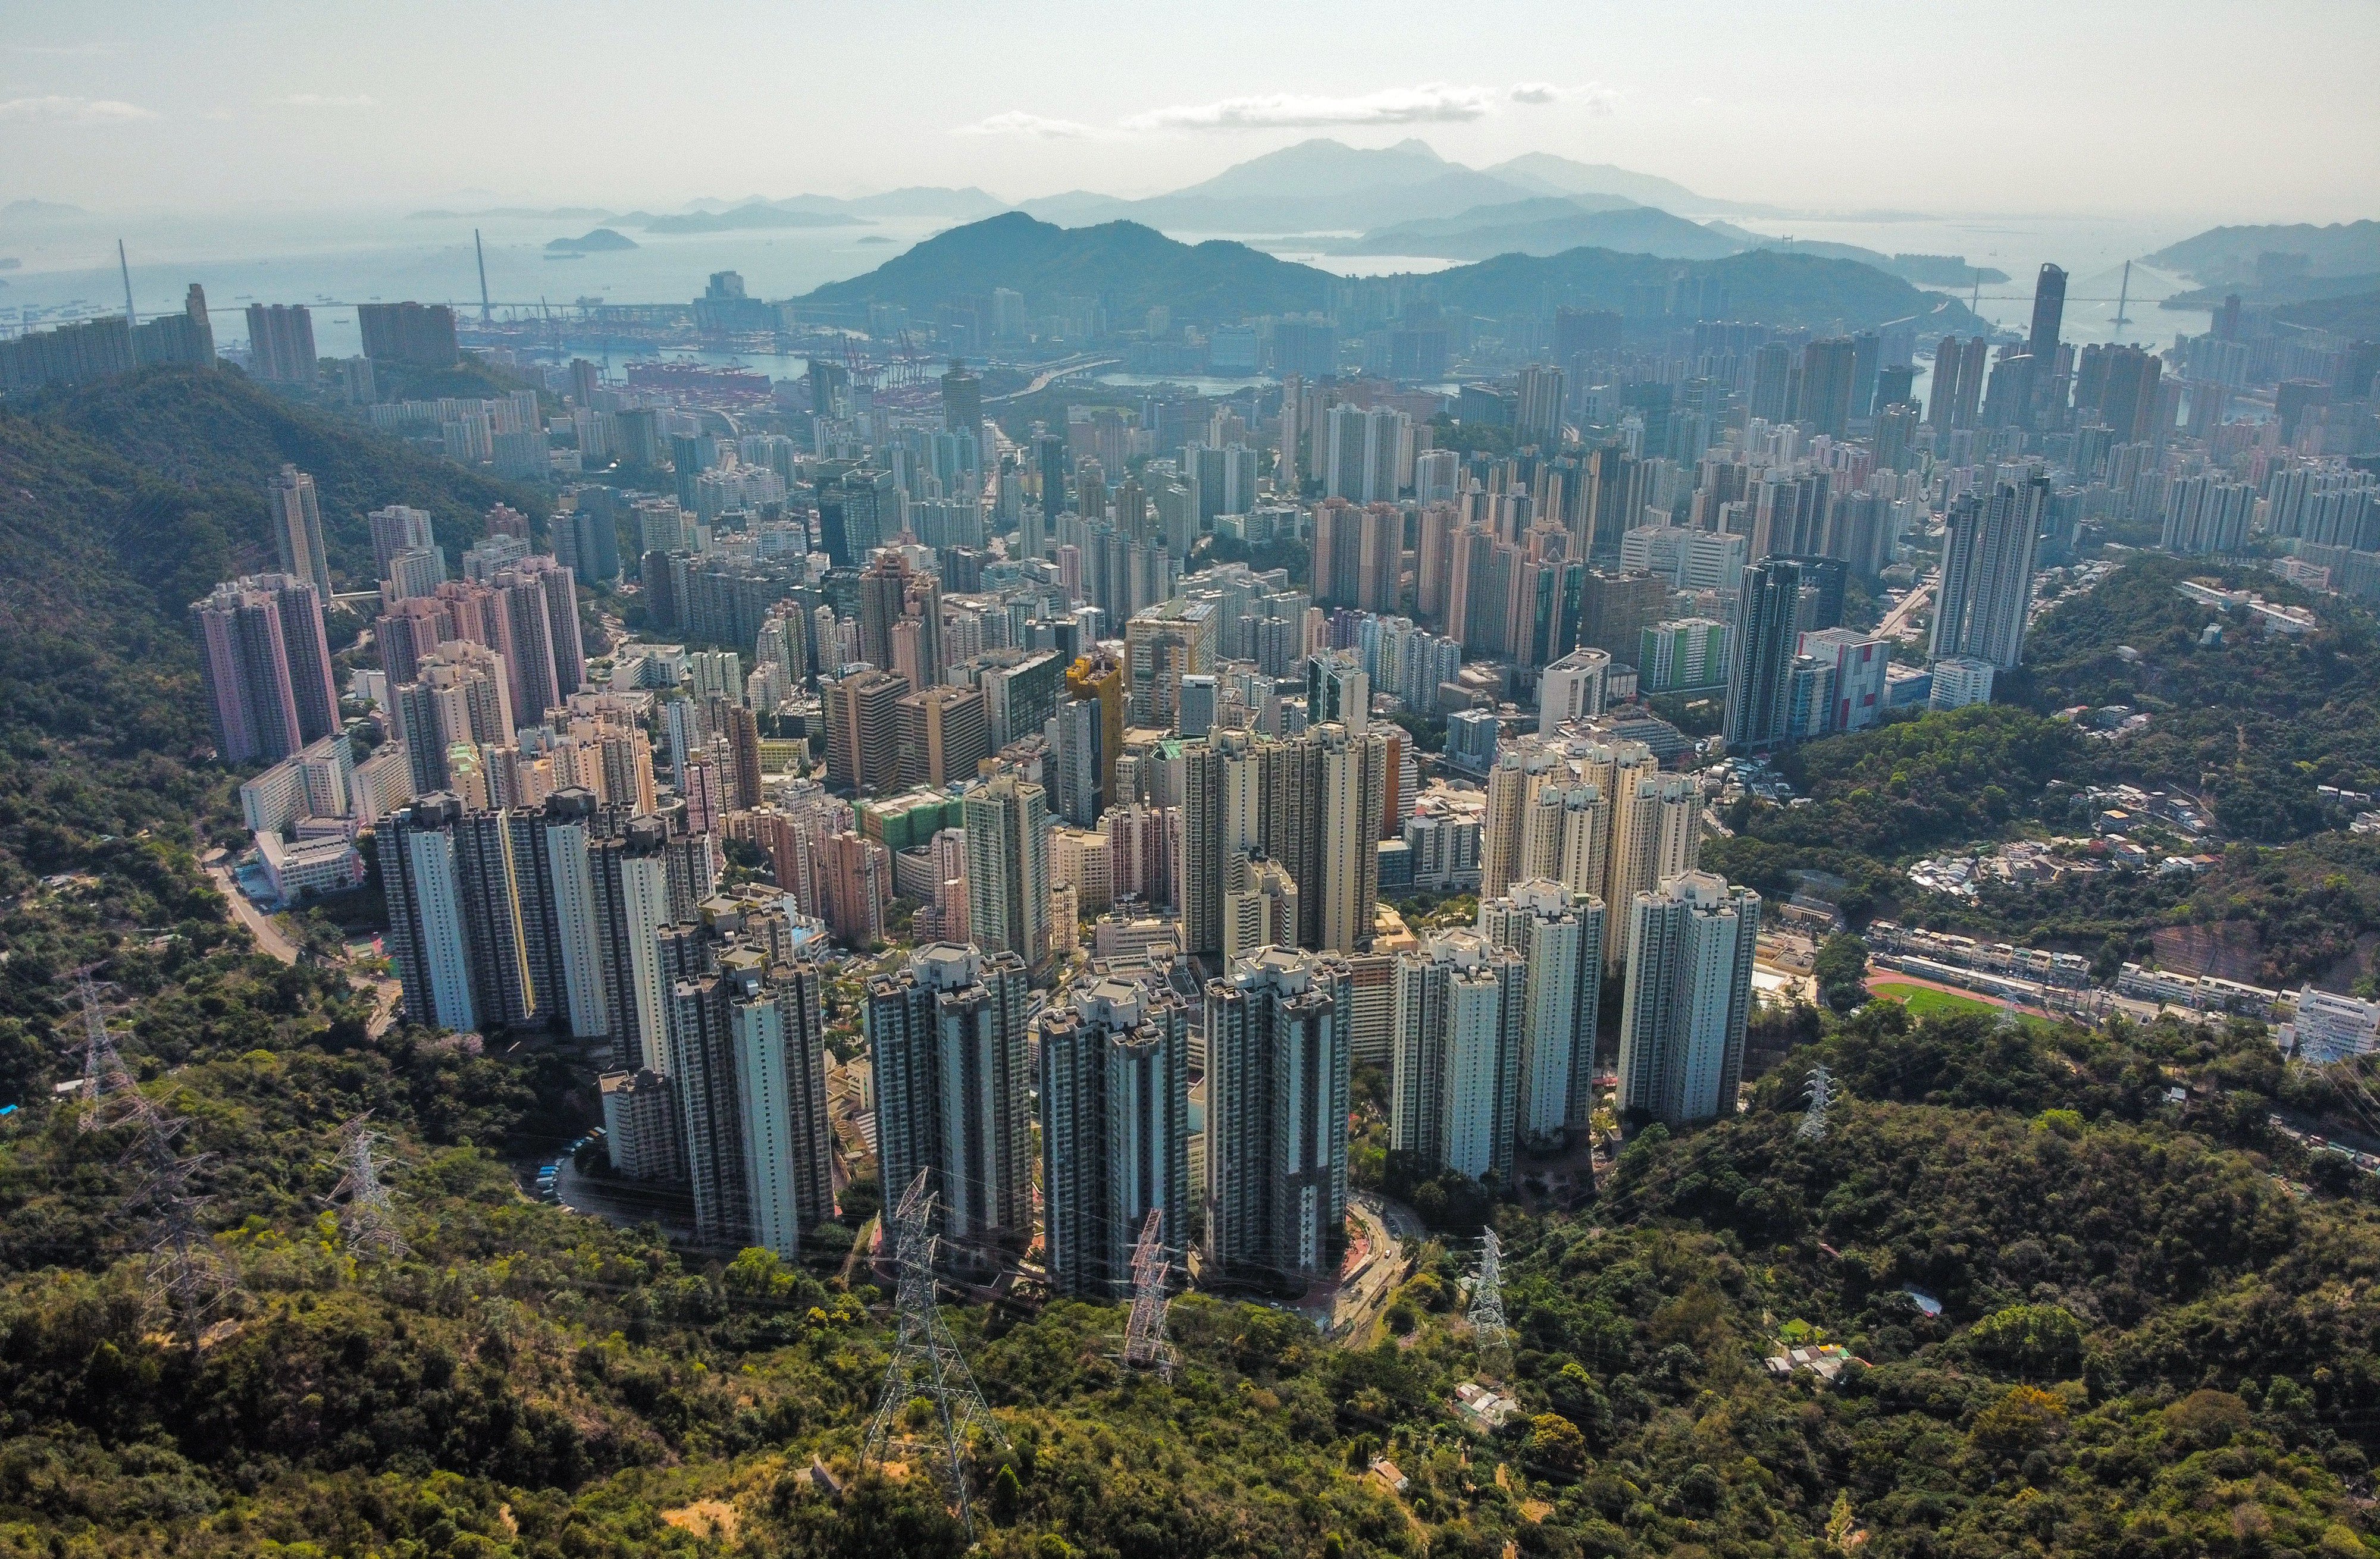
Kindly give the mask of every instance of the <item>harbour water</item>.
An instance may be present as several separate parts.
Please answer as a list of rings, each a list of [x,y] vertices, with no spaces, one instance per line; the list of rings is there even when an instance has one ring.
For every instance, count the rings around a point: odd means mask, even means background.
[[[72,217],[33,223],[0,218],[0,256],[21,263],[0,273],[0,329],[121,308],[125,284],[116,265],[115,238],[125,238],[136,306],[144,316],[177,307],[190,281],[205,286],[222,344],[245,341],[242,309],[250,300],[313,305],[318,345],[326,356],[358,351],[353,303],[412,297],[475,312],[480,296],[472,229],[484,243],[489,293],[499,311],[567,308],[580,298],[616,303],[683,302],[700,295],[711,272],[737,271],[752,296],[788,297],[870,270],[947,224],[919,221],[699,235],[659,235],[592,215],[544,216],[254,211],[205,216]],[[2155,345],[2208,328],[2205,313],[2159,310],[2156,300],[2188,286],[2186,280],[2134,263],[2126,329],[2115,325],[2122,263],[2197,230],[2192,221],[2059,216],[1742,219],[1739,225],[1777,236],[1855,244],[1887,253],[1958,254],[2009,273],[2009,282],[1983,285],[1976,310],[1996,324],[2023,330],[2038,265],[2054,260],[2070,272],[2063,336],[2077,343],[2120,339]],[[1297,248],[1294,236],[1250,235],[1279,256],[1349,276],[1442,271],[1453,262],[1427,257],[1338,256]],[[545,244],[608,224],[631,236],[638,248],[548,260]],[[800,373],[800,357],[704,354],[705,360],[741,363],[780,378]]]

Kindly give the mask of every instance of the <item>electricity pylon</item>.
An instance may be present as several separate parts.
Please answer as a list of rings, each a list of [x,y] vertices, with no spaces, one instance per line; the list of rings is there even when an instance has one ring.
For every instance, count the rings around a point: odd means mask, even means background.
[[[1165,1335],[1170,1256],[1160,1239],[1162,1210],[1151,1207],[1147,1215],[1131,1261],[1135,1292],[1123,1354],[1123,1363],[1133,1368],[1153,1368],[1170,1382],[1175,1360],[1174,1350]]]
[[[163,1299],[179,1324],[195,1339],[205,1317],[236,1289],[236,1277],[200,1222],[208,1198],[192,1190],[192,1181],[212,1164],[212,1154],[179,1154],[175,1144],[188,1122],[168,1114],[144,1094],[114,1042],[93,984],[86,972],[78,977],[85,1033],[82,1131],[130,1128],[131,1139],[117,1163],[139,1177],[119,1204],[126,1216],[146,1220],[146,1275],[153,1295]]]
[[[1805,1087],[1808,1103],[1796,1134],[1800,1139],[1815,1142],[1824,1140],[1828,1127],[1828,1112],[1836,1096],[1830,1071],[1823,1065],[1818,1065],[1809,1073]]]
[[[381,1181],[377,1147],[387,1140],[384,1134],[369,1126],[369,1110],[344,1124],[340,1150],[341,1178],[330,1196],[334,1203],[345,1197],[340,1215],[349,1253],[360,1259],[370,1254],[395,1261],[410,1253],[409,1247],[395,1227],[392,1190]]]
[[[1491,1228],[1484,1232],[1481,1264],[1467,1313],[1482,1351],[1509,1345],[1510,1335],[1501,1298],[1500,1267],[1500,1243]]]
[[[941,1444],[942,1470],[962,1521],[972,1538],[972,1514],[964,1465],[965,1440],[970,1430],[980,1428],[1004,1450],[1008,1444],[983,1400],[965,1362],[936,1306],[937,1287],[932,1266],[936,1199],[927,1187],[928,1172],[921,1168],[895,1208],[898,1334],[863,1451],[862,1467],[880,1462],[894,1419],[912,1400],[922,1397],[931,1404]]]

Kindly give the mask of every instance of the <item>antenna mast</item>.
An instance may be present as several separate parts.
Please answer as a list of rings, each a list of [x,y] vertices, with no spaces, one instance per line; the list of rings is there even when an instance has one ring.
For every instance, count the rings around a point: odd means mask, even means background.
[[[1814,1068],[1808,1076],[1805,1087],[1808,1102],[1803,1118],[1796,1130],[1797,1137],[1808,1141],[1823,1141],[1827,1133],[1828,1108],[1837,1096],[1829,1070],[1821,1065]]]
[[[480,229],[474,228],[474,241],[481,298],[480,320],[484,324],[492,321],[492,310],[484,261],[484,253]]]
[[[128,272],[128,261],[126,255],[124,239],[118,238],[119,264],[124,286],[128,326],[138,325],[138,320]]]

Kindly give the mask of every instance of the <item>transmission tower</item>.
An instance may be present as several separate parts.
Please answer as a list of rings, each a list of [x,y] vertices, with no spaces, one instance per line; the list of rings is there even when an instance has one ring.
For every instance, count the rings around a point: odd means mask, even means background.
[[[1160,1239],[1162,1210],[1151,1207],[1146,1217],[1131,1261],[1135,1292],[1123,1354],[1123,1363],[1133,1368],[1152,1368],[1170,1382],[1175,1361],[1174,1350],[1165,1335],[1170,1254]]]
[[[973,1535],[971,1506],[963,1463],[965,1441],[969,1431],[979,1427],[1004,1450],[1008,1443],[987,1408],[965,1362],[937,1308],[937,1287],[932,1267],[936,1198],[927,1188],[928,1171],[919,1170],[895,1209],[898,1335],[863,1451],[862,1466],[880,1464],[894,1419],[913,1399],[923,1397],[931,1403],[940,1437],[943,1475],[969,1536]]]
[[[130,1127],[132,1138],[117,1163],[139,1178],[119,1203],[126,1217],[146,1221],[147,1275],[151,1287],[193,1337],[204,1317],[226,1299],[236,1287],[234,1275],[205,1229],[200,1215],[209,1199],[191,1190],[193,1180],[212,1163],[212,1154],[179,1154],[175,1144],[188,1122],[166,1113],[144,1094],[115,1045],[92,982],[86,972],[78,980],[85,1033],[82,1131]]]
[[[1827,1067],[1819,1064],[1809,1073],[1805,1087],[1808,1103],[1796,1134],[1802,1140],[1815,1142],[1824,1140],[1828,1127],[1828,1112],[1836,1096],[1831,1074]]]
[[[1510,1338],[1501,1296],[1500,1264],[1500,1244],[1492,1228],[1484,1232],[1480,1271],[1475,1281],[1467,1314],[1482,1350],[1508,1346]]]
[[[341,1216],[349,1253],[358,1258],[372,1254],[395,1261],[410,1253],[409,1247],[395,1228],[393,1193],[381,1180],[377,1148],[388,1139],[369,1124],[369,1110],[343,1125],[339,1159],[343,1176],[330,1196],[334,1202],[345,1197]]]

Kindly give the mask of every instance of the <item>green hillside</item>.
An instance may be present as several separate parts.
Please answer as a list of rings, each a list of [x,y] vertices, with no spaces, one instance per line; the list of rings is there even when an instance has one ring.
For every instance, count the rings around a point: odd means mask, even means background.
[[[2059,603],[2029,634],[2024,667],[2001,678],[1993,706],[1919,715],[1874,731],[1801,744],[1780,761],[1808,806],[1745,809],[1736,837],[1713,842],[1708,864],[1768,893],[1791,893],[1794,869],[1830,871],[1853,884],[1843,907],[1859,920],[1876,914],[2024,944],[2141,960],[2162,928],[2190,928],[2239,952],[2241,976],[2281,986],[2339,973],[2341,986],[2374,973],[2363,940],[2380,930],[2380,840],[2344,832],[2355,808],[2325,800],[2320,784],[2371,792],[2380,782],[2380,632],[2362,610],[2337,597],[2313,601],[2322,630],[2301,638],[2266,636],[2234,620],[2216,646],[2200,642],[2216,613],[2178,595],[2179,580],[2205,576],[2293,602],[2309,599],[2268,574],[2217,570],[2142,554],[2088,593]],[[2089,835],[2090,820],[2072,786],[2126,781],[2195,796],[2217,826],[2216,864],[2204,874],[2099,873],[2037,886],[1985,885],[1975,900],[1953,900],[1915,890],[1900,869],[1925,854],[2040,834]],[[2109,743],[2050,717],[2076,706],[2121,705],[2150,716],[2146,727]]]
[[[1179,320],[1220,321],[1321,308],[1330,282],[1328,273],[1227,241],[1184,245],[1132,222],[1065,229],[1010,211],[936,236],[862,276],[820,287],[806,301],[832,306],[894,301],[916,310],[1006,287],[1024,293],[1029,310],[1047,311],[1066,296],[1100,297],[1119,326],[1152,306],[1168,306]],[[1690,262],[1597,248],[1575,248],[1544,257],[1510,253],[1428,276],[1424,290],[1442,303],[1488,317],[1551,310],[1557,304],[1638,310],[1639,288],[1664,286],[1677,271],[1715,279],[1726,289],[1730,317],[1789,326],[1860,328],[1917,317],[1922,332],[1973,330],[1977,324],[1964,308],[1856,261],[1764,250]],[[1677,231],[1705,233],[1706,254],[1730,247],[1727,240],[1658,211],[1629,211],[1582,219],[1588,226],[1672,241]]]
[[[151,852],[190,842],[188,824],[229,782],[221,772],[188,760],[212,741],[186,616],[188,604],[231,574],[273,566],[261,484],[289,460],[316,476],[337,584],[370,580],[369,509],[399,501],[430,510],[450,550],[482,535],[484,511],[497,501],[528,507],[526,494],[261,392],[233,373],[155,368],[119,380],[0,407],[0,896],[24,892],[30,879],[107,861],[110,892],[206,891],[172,876]],[[20,953],[6,966],[37,988],[49,975],[0,925],[0,938]],[[0,1010],[12,985],[0,980]]]
[[[1014,211],[944,232],[911,248],[863,276],[817,288],[806,300],[821,304],[899,303],[917,310],[1006,287],[1024,294],[1028,309],[1046,312],[1068,296],[1100,297],[1119,322],[1152,307],[1166,306],[1182,320],[1231,320],[1245,315],[1305,311],[1323,307],[1330,277],[1318,270],[1281,260],[1235,242],[1182,244],[1139,224],[1117,221],[1085,228],[1061,228]]]

